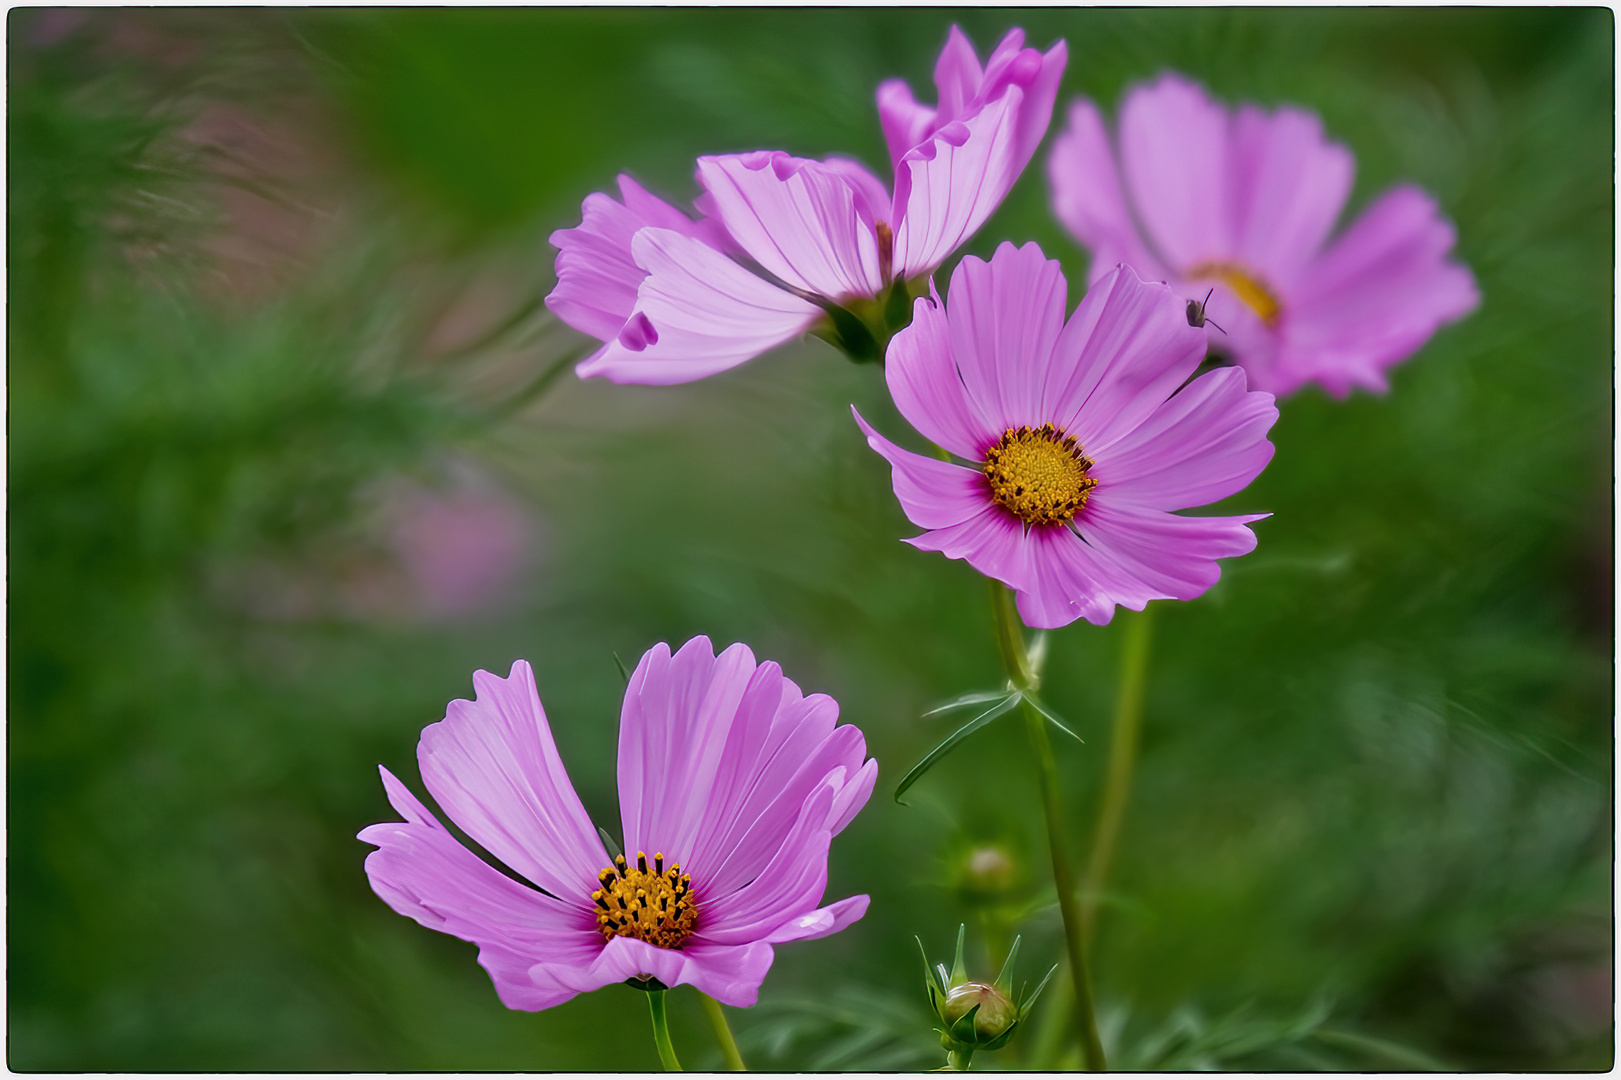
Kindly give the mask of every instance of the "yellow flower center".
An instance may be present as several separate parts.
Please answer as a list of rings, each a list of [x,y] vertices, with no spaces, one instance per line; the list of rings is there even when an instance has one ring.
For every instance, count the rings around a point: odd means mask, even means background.
[[[1253,273],[1239,264],[1223,262],[1208,262],[1199,264],[1188,270],[1185,276],[1191,280],[1217,281],[1226,285],[1236,297],[1252,309],[1261,320],[1269,326],[1275,326],[1281,313],[1281,304],[1275,294]]]
[[[649,871],[646,853],[637,852],[637,866],[631,868],[623,855],[615,856],[614,865],[604,869],[597,875],[602,888],[591,893],[595,906],[598,926],[606,941],[618,936],[633,937],[661,948],[679,949],[697,925],[698,907],[692,893],[690,876],[682,874],[679,863],[665,871],[663,853],[654,854],[654,871]]]
[[[983,472],[990,484],[993,501],[1031,526],[1069,522],[1085,505],[1088,493],[1098,482],[1087,474],[1094,463],[1083,455],[1075,438],[1049,423],[1035,430],[1026,426],[1007,429],[996,444],[987,451]]]

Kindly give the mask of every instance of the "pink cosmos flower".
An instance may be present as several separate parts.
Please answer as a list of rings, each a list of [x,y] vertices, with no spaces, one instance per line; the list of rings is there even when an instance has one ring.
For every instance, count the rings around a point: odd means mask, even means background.
[[[662,643],[644,655],[626,690],[619,733],[618,783],[625,857],[610,858],[563,769],[527,663],[516,661],[508,678],[475,672],[476,701],[452,701],[443,720],[424,729],[417,751],[423,781],[446,815],[515,875],[504,875],[460,843],[388,769],[380,770],[391,804],[404,820],[368,826],[358,837],[376,847],[364,864],[373,888],[394,910],[426,926],[474,942],[504,1005],[538,1011],[607,984],[629,980],[693,986],[728,1005],[752,1006],[778,943],[831,935],[865,914],[869,897],[857,895],[821,908],[830,842],[866,803],[877,773],[858,728],[835,725],[838,705],[824,694],[805,695],[772,663],[757,664],[748,647],[735,643],[716,658],[709,639],[697,636],[674,654]]]
[[[1139,611],[1153,598],[1197,598],[1219,578],[1218,558],[1246,554],[1257,542],[1247,524],[1267,515],[1185,517],[1169,512],[1210,503],[1244,488],[1273,456],[1266,434],[1278,415],[1271,394],[1247,391],[1242,370],[1224,367],[1191,380],[1205,353],[1204,334],[1186,321],[1184,305],[1166,285],[1143,283],[1129,267],[1118,267],[1102,277],[1065,322],[1066,283],[1058,267],[1033,242],[1019,249],[1003,242],[989,263],[967,256],[953,273],[946,305],[936,295],[916,300],[913,322],[892,340],[886,362],[887,385],[900,412],[920,433],[965,463],[943,461],[899,449],[856,415],[871,447],[891,462],[895,493],[910,521],[928,531],[906,542],[959,559],[1016,590],[1019,614],[1030,627],[1054,628],[1080,618],[1107,624],[1117,604]]]
[[[1248,103],[1231,110],[1181,75],[1168,74],[1128,92],[1120,111],[1117,158],[1096,105],[1085,99],[1075,101],[1048,164],[1056,215],[1093,254],[1094,281],[1123,261],[1147,278],[1169,281],[1185,300],[1201,301],[1210,293],[1207,315],[1221,329],[1210,334],[1211,347],[1231,352],[1256,387],[1284,395],[1313,380],[1338,397],[1357,385],[1380,392],[1387,388],[1385,369],[1413,354],[1442,324],[1462,317],[1480,302],[1470,270],[1448,259],[1456,234],[1431,197],[1413,185],[1400,185],[1383,194],[1334,240],[1327,240],[1351,189],[1355,159],[1344,146],[1327,141],[1317,115],[1289,105],[1270,112]]]
[[[560,284],[547,303],[565,322],[604,341],[604,347],[576,368],[581,377],[600,375],[616,382],[664,384],[689,381],[726,370],[805,332],[825,316],[824,306],[876,299],[894,284],[933,271],[992,214],[1028,163],[1047,128],[1067,53],[1061,40],[1045,54],[1023,47],[1023,31],[1012,29],[982,66],[966,37],[954,26],[936,67],[939,106],[920,105],[902,80],[886,81],[877,91],[879,113],[893,163],[893,190],[858,162],[838,157],[819,162],[774,151],[703,157],[696,163],[706,221],[699,225],[621,179],[623,206],[599,194],[587,200],[581,227],[554,233]],[[730,257],[740,253],[770,276],[763,278]]]

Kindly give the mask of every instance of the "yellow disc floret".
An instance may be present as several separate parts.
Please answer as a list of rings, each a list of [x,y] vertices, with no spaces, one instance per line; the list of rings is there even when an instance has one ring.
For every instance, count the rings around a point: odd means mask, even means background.
[[[697,926],[698,907],[692,892],[690,875],[682,874],[679,863],[665,871],[663,853],[654,854],[654,868],[650,872],[646,854],[638,851],[635,867],[629,866],[623,854],[615,857],[614,866],[603,869],[597,877],[602,888],[591,893],[599,929],[607,941],[618,936],[633,937],[661,948],[678,949]]]
[[[1069,522],[1085,506],[1088,493],[1098,482],[1088,475],[1093,462],[1084,456],[1075,438],[1049,423],[1034,429],[1027,426],[1007,429],[996,444],[987,450],[983,471],[990,485],[993,501],[1031,526]]]

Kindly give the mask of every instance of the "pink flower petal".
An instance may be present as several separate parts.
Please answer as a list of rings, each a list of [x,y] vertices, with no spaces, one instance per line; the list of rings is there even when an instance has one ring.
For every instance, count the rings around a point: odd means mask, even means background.
[[[763,281],[712,248],[671,231],[648,228],[638,233],[631,244],[639,264],[649,272],[640,289],[636,313],[647,325],[635,337],[611,342],[601,351],[575,368],[580,377],[602,376],[614,382],[659,385],[687,382],[727,370],[802,334],[823,315],[821,309]]]
[[[1234,171],[1230,189],[1235,201],[1232,259],[1254,270],[1286,300],[1332,228],[1350,192],[1355,166],[1353,156],[1344,146],[1327,141],[1317,115],[1289,106],[1270,113],[1252,105],[1240,106],[1232,123],[1230,161]]]
[[[882,437],[852,408],[852,412],[867,438],[868,444],[891,463],[894,491],[909,520],[923,529],[939,529],[960,524],[979,514],[990,503],[984,475],[978,471],[903,450]]]
[[[1208,504],[1240,491],[1254,479],[1273,456],[1273,446],[1265,436],[1279,415],[1271,394],[1246,391],[1245,373],[1235,367],[1208,372],[1175,394],[1143,423],[1114,443],[1090,472],[1098,482],[1097,495],[1115,506],[1129,505],[1158,510],[1175,510]]]
[[[784,923],[765,940],[773,944],[824,937],[841,930],[864,916],[869,905],[869,896],[863,894],[856,895],[815,910]]]
[[[424,784],[451,819],[495,857],[552,895],[565,899],[589,896],[597,871],[607,864],[604,849],[570,782],[553,742],[528,663],[518,660],[505,680],[483,670],[474,674],[476,701],[451,701],[443,720],[424,729],[417,752]]]
[[[490,974],[502,1002],[510,1008],[538,1011],[571,998],[575,992],[549,979],[531,980],[528,969],[537,955],[571,956],[581,966],[592,963],[603,942],[587,909],[579,903],[571,905],[524,886],[495,870],[459,843],[387,769],[380,769],[390,801],[405,820],[368,826],[358,838],[378,847],[366,857],[365,868],[374,890],[392,909],[428,927],[480,945],[479,961]]]
[[[898,171],[901,158],[910,150],[923,141],[935,125],[936,109],[917,103],[909,86],[904,80],[892,79],[879,84],[876,94],[877,106],[890,155],[892,167]]]
[[[1229,118],[1225,108],[1209,98],[1202,87],[1176,74],[1165,74],[1151,84],[1129,92],[1120,111],[1120,141],[1123,172],[1135,208],[1154,247],[1171,266],[1183,271],[1201,262],[1229,256],[1235,249],[1229,153]]]
[[[1005,429],[1024,425],[1038,427],[1052,417],[1043,411],[1043,390],[1063,326],[1067,288],[1057,260],[1047,260],[1035,242],[1018,248],[1004,241],[989,263],[971,256],[963,258],[952,276],[948,305],[949,350],[968,393],[991,422],[991,437],[1000,436]]]
[[[1070,105],[1067,129],[1056,139],[1048,163],[1048,176],[1052,192],[1054,213],[1063,225],[1092,252],[1088,278],[1094,282],[1112,272],[1117,263],[1128,264],[1143,280],[1169,280],[1172,276],[1142,241],[1121,183],[1119,172],[1102,117],[1092,101],[1079,98]]]
[[[893,337],[885,355],[885,379],[898,410],[913,427],[937,445],[963,458],[978,459],[1001,432],[996,426],[996,412],[971,399],[952,355],[949,325],[942,305],[931,281],[931,295],[914,300],[912,322]]]
[[[735,643],[716,658],[708,637],[694,637],[672,656],[666,644],[655,645],[639,662],[624,696],[619,735],[618,780],[626,857],[634,862],[637,852],[664,853],[667,863],[689,864],[695,840],[701,826],[733,721],[757,666],[748,647]]]
[[[929,531],[920,536],[904,541],[921,550],[937,551],[949,558],[965,560],[979,572],[1017,589],[1029,587],[1032,574],[1023,523],[987,500],[983,511],[961,524]]]
[[[770,860],[752,880],[733,892],[717,896],[704,891],[702,882],[693,880],[700,907],[700,923],[693,940],[728,945],[762,939],[790,918],[815,907],[825,890],[827,853],[833,835],[827,827],[836,794],[845,782],[842,767],[827,775],[808,792],[792,824]]]
[[[1118,580],[1116,601],[1140,611],[1140,604],[1127,601],[1143,597],[1189,600],[1200,595],[1219,579],[1220,569],[1215,559],[1247,554],[1256,546],[1256,537],[1247,525],[1268,515],[1248,515],[1229,517],[1185,517],[1161,511],[1129,506],[1116,507],[1101,498],[1089,503],[1079,529],[1086,542],[1098,554],[1141,585],[1142,592],[1122,587]]]
[[[857,209],[856,191],[844,176],[845,166],[829,168],[821,163],[777,152],[760,151],[747,154],[698,158],[698,175],[726,229],[752,258],[788,285],[834,300],[875,296],[883,286],[874,222],[862,220]]]
[[[603,193],[593,193],[583,203],[581,225],[552,232],[550,242],[560,250],[556,262],[558,283],[546,300],[546,306],[568,325],[607,343],[617,337],[635,305],[638,288],[646,273],[631,255],[631,239],[639,229],[649,226],[673,230],[711,246],[722,247],[728,242],[715,222],[697,222],[641,188],[630,176],[621,174],[618,179],[623,204]]]
[[[582,969],[542,961],[533,968],[535,976],[550,978],[570,986],[576,992],[585,992],[633,978],[655,978],[668,987],[691,985],[725,1003],[743,1008],[755,1004],[759,984],[769,969],[774,954],[770,944],[758,941],[739,946],[725,947],[689,945],[681,950],[662,949],[623,935],[610,940],[590,968]]]
[[[1115,603],[1130,595],[1135,584],[1096,556],[1081,539],[1064,526],[1048,526],[1032,530],[1028,538],[1031,570],[1029,585],[1017,593],[1017,607],[1022,621],[1032,628],[1055,629],[1082,617],[1097,625],[1105,625],[1111,620]]]
[[[1043,396],[1043,407],[1060,427],[1080,440],[1085,453],[1096,461],[1113,441],[1138,426],[1195,372],[1205,353],[1205,332],[1187,324],[1184,302],[1165,285],[1142,282],[1131,269],[1122,267],[1092,286],[1063,330]]]
[[[975,98],[983,81],[983,71],[979,63],[976,51],[960,28],[955,24],[950,27],[946,44],[937,60],[934,76],[939,106],[938,124],[944,125],[961,116],[968,102]],[[1016,28],[1009,31],[1008,38],[1016,34],[1022,44],[1022,31]]]
[[[1478,306],[1480,296],[1469,268],[1449,260],[1456,234],[1431,197],[1413,186],[1400,186],[1388,192],[1371,205],[1308,271],[1296,290],[1284,335],[1285,341],[1271,389],[1283,394],[1312,379],[1321,383],[1332,393],[1343,395],[1353,386],[1384,390],[1384,369],[1414,353],[1443,324],[1461,317]]]
[[[978,229],[1003,200],[1019,173],[1015,158],[1018,112],[1023,102],[1023,91],[1011,86],[1006,93],[965,119],[951,122],[904,156],[896,171],[895,214],[901,220],[896,228],[894,262],[897,277],[910,277],[931,271]]]

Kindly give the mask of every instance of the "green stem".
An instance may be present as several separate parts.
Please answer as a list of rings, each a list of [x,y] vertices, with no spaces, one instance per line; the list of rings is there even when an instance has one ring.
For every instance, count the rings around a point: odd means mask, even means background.
[[[1086,953],[1074,874],[1068,856],[1059,797],[1059,774],[1043,716],[1026,700],[1022,705],[1033,750],[1036,757],[1040,792],[1046,821],[1054,882],[1061,913],[1075,994],[1074,1009],[1076,1028],[1082,1047],[1085,1067],[1088,1071],[1105,1071],[1107,1066],[1094,1015]],[[1019,690],[1035,690],[1039,684],[1039,676],[1031,666],[1010,590],[992,580],[992,601],[996,618],[998,642],[1009,678]]]
[[[721,1049],[727,1071],[746,1071],[746,1067],[720,1003],[703,992],[698,991],[701,1005],[713,1028]]]
[[[1082,894],[1082,924],[1084,941],[1090,945],[1095,927],[1098,907],[1107,879],[1134,776],[1143,707],[1151,632],[1151,608],[1145,608],[1142,613],[1126,617],[1126,634],[1121,660],[1120,679],[1114,719],[1109,761]]]
[[[678,1072],[683,1071],[675,1054],[669,1033],[664,990],[654,990],[647,993],[652,1021],[654,1039],[663,1068],[668,1072]]]

